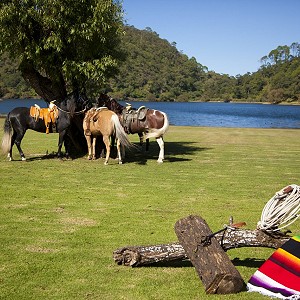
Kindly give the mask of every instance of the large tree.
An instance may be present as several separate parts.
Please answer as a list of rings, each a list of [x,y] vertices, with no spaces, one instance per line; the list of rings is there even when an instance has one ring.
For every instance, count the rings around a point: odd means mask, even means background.
[[[49,102],[55,99],[59,101],[65,98],[69,92],[85,90],[87,86],[103,86],[107,78],[115,72],[118,62],[122,55],[119,49],[120,39],[123,33],[123,12],[121,3],[117,0],[0,0],[0,53],[5,51],[9,53],[10,57],[18,60],[19,68],[24,78],[42,98]]]

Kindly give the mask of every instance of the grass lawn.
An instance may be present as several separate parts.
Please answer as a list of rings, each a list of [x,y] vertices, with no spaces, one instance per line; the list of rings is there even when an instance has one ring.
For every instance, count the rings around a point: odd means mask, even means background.
[[[116,265],[112,258],[113,251],[127,245],[152,245],[172,242],[178,240],[173,227],[176,221],[191,214],[203,216],[213,231],[222,229],[232,215],[235,222],[246,221],[248,229],[255,229],[262,210],[268,200],[279,190],[292,183],[299,184],[300,172],[300,130],[184,127],[171,126],[165,137],[165,163],[157,165],[158,146],[155,141],[151,141],[149,153],[131,152],[123,166],[111,159],[108,166],[104,166],[103,160],[89,161],[84,157],[68,161],[60,161],[55,158],[45,159],[44,154],[57,151],[58,134],[46,135],[28,130],[22,144],[27,160],[22,162],[15,147],[12,155],[16,160],[9,163],[3,155],[0,160],[0,207],[1,211],[0,226],[0,299],[173,299],[269,299],[256,293],[243,292],[238,294],[217,296],[206,295],[203,286],[194,269],[190,264],[133,268]],[[273,250],[260,248],[242,248],[228,251],[230,257],[246,282]],[[299,220],[289,227],[295,235],[300,233]],[[131,140],[138,143],[138,136],[130,136]],[[0,118],[0,129],[4,120]]]

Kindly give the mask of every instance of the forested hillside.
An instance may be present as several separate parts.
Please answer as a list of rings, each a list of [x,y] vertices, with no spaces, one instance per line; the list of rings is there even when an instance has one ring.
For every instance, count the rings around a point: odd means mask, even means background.
[[[234,76],[230,76],[209,71],[207,67],[202,65],[193,58],[188,57],[176,49],[176,44],[160,38],[158,34],[149,28],[142,30],[127,26],[125,35],[122,44],[127,54],[126,60],[120,67],[120,71],[114,78],[109,80],[101,92],[106,92],[118,99],[131,99],[161,101],[248,101],[277,103],[284,102],[300,103],[300,43],[294,43],[289,46],[280,46],[261,58],[261,67],[257,72]],[[24,81],[17,70],[17,62],[11,62],[5,54],[0,61],[0,97],[5,98],[22,97],[36,97],[33,91]],[[94,91],[95,96],[101,91]]]

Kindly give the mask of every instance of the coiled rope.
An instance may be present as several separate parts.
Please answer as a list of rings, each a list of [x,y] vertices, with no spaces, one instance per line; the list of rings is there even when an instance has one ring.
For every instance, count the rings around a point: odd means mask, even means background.
[[[288,226],[297,220],[300,216],[300,186],[293,184],[286,187],[279,191],[268,201],[263,210],[261,215],[261,219],[258,223],[256,228],[267,231],[278,231]]]

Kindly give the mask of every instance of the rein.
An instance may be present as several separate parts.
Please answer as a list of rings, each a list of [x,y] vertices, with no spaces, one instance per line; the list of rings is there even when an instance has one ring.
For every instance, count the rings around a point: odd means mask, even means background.
[[[86,106],[83,110],[76,112],[75,112],[71,114],[78,115],[83,114],[87,109],[87,108]],[[70,114],[72,113],[68,111],[66,111],[57,106],[58,110],[59,110],[65,113]]]

